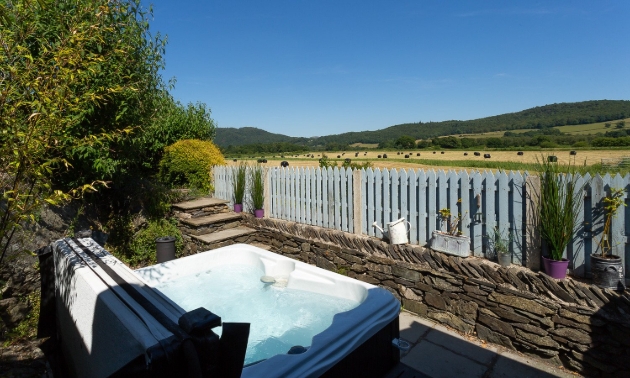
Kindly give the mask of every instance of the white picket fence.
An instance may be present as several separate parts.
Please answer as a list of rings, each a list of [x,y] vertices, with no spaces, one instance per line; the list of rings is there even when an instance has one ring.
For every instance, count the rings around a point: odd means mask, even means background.
[[[514,264],[525,264],[528,251],[526,232],[528,217],[527,198],[530,187],[527,173],[512,172],[506,173],[429,170],[371,169],[356,171],[340,168],[267,168],[266,216],[306,224],[382,238],[382,233],[371,225],[375,222],[382,227],[387,223],[404,217],[408,222],[410,243],[424,245],[429,244],[433,230],[445,230],[445,223],[441,221],[438,210],[448,208],[452,214],[461,216],[462,220],[458,227],[461,233],[471,238],[471,250],[475,256],[489,257],[488,236],[496,228],[503,235],[512,235],[510,247]],[[590,254],[597,251],[604,223],[602,201],[611,188],[626,188],[626,203],[630,189],[630,176],[586,176],[578,179],[587,182],[584,195],[584,204],[580,217],[580,230],[565,252],[574,275],[585,276],[590,273]],[[611,252],[625,259],[626,270],[630,267],[630,247],[626,235],[630,235],[630,207],[621,207],[612,224]],[[231,172],[230,167],[214,167],[215,197],[232,201]]]

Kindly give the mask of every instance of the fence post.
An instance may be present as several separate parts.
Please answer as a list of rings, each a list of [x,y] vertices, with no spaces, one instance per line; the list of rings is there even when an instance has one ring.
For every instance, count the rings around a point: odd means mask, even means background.
[[[353,172],[353,199],[352,197],[353,205],[353,228],[355,234],[361,234],[362,226],[362,195],[361,174],[362,170],[356,169]]]
[[[270,168],[264,168],[264,196],[263,209],[265,209],[264,214],[265,219],[270,216],[272,212],[271,203],[271,185],[270,183],[271,179]]]
[[[526,213],[525,218],[526,224],[525,241],[523,261],[524,266],[534,271],[540,271],[541,255],[541,239],[539,229],[539,221],[537,217],[537,213],[540,194],[540,176],[527,176],[525,188]]]

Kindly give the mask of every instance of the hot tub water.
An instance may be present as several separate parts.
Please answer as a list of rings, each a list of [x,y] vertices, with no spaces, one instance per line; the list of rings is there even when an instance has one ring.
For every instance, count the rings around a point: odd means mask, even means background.
[[[265,273],[256,266],[241,264],[229,264],[215,267],[207,271],[159,283],[156,288],[188,312],[202,306],[220,316],[224,322],[250,322],[251,327],[245,365],[269,358],[278,354],[286,354],[294,345],[310,346],[312,338],[330,326],[335,314],[351,310],[359,305],[357,301],[289,288],[274,284],[266,284],[260,279]],[[215,333],[220,334],[221,328],[214,328]],[[285,280],[277,279],[280,283]]]

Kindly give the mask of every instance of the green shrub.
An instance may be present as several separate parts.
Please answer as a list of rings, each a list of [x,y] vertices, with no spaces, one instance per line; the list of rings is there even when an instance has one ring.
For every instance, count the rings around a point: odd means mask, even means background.
[[[225,164],[225,160],[219,149],[210,141],[191,140],[181,140],[166,148],[162,159],[160,162],[160,170],[159,174],[162,181],[173,187],[182,187],[186,186],[208,192],[212,190],[211,175],[211,167]]]
[[[172,236],[176,238],[175,246],[176,248],[176,256],[180,255],[183,250],[184,245],[181,233],[177,227],[175,220],[159,219],[161,220],[150,220],[145,228],[139,231],[134,235],[129,249],[124,253],[123,260],[131,266],[142,266],[156,264],[156,246],[155,239],[159,237]]]

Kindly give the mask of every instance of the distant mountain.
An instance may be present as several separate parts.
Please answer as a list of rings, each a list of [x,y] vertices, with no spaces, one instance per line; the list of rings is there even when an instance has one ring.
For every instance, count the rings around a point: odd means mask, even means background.
[[[465,121],[454,120],[441,122],[417,123],[409,123],[391,126],[380,130],[373,131],[351,132],[314,138],[299,138],[270,133],[260,129],[248,127],[239,129],[229,128],[217,128],[217,136],[214,141],[221,146],[261,143],[286,142],[311,146],[322,146],[327,144],[380,143],[407,135],[417,139],[428,139],[441,136],[465,134],[475,134],[496,131],[507,131],[521,129],[544,128],[568,125],[586,124],[618,120],[630,117],[630,101],[624,100],[596,100],[572,103],[561,103],[536,107],[518,112]]]
[[[264,130],[252,127],[245,127],[241,128],[217,128],[214,143],[221,147],[236,146],[254,144],[262,144],[284,142],[299,144],[308,144],[309,138],[292,137],[280,134],[271,133]]]

